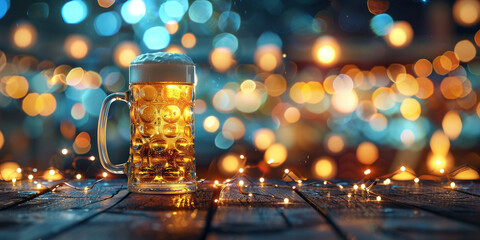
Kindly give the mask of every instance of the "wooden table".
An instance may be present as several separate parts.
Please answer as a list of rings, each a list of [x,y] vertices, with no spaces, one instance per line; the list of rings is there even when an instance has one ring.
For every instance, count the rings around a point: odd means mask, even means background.
[[[241,189],[234,183],[228,186],[216,187],[210,182],[200,183],[197,193],[181,195],[144,195],[129,193],[126,189],[126,179],[103,180],[87,192],[76,190],[62,182],[42,182],[41,190],[30,181],[0,182],[0,239],[194,239],[354,239],[480,239],[480,183],[476,181],[457,182],[456,189],[449,188],[447,183],[423,181],[419,183],[393,181],[390,185],[378,184],[372,187],[369,194],[364,190],[352,188],[354,181],[333,181],[328,184],[305,182],[300,187],[292,182],[275,181],[260,185],[247,183]],[[93,180],[71,180],[67,182],[81,188],[92,184]],[[289,201],[284,203],[286,197]]]

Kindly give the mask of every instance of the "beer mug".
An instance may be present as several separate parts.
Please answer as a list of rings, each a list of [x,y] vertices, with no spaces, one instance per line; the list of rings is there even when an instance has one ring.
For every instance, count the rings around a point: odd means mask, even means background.
[[[165,194],[186,193],[196,191],[196,171],[194,151],[194,91],[195,67],[193,61],[187,56],[182,54],[158,52],[139,55],[131,62],[129,70],[129,88],[127,92],[110,94],[103,102],[98,123],[98,148],[100,160],[104,168],[114,174],[126,174],[128,178],[128,191],[140,193]],[[112,103],[118,100],[128,103],[130,112],[130,129],[131,133],[130,146],[130,155],[128,161],[123,164],[112,164],[108,156],[106,146],[106,127],[109,109]]]

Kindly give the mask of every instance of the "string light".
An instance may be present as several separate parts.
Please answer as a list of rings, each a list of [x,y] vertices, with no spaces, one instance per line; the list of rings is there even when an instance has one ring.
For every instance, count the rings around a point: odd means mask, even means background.
[[[259,180],[262,184],[265,180],[262,176]]]
[[[80,180],[82,178],[81,174],[77,174],[76,177],[77,180]]]
[[[54,174],[55,176],[55,170],[51,169],[53,170],[49,170],[49,174],[53,176]]]
[[[384,183],[385,185],[389,185],[391,182],[391,181],[388,177],[385,181],[384,179]]]
[[[214,185],[218,185],[219,183],[218,179],[217,181],[216,179],[214,182]]]
[[[455,188],[455,184],[456,183],[452,182],[451,181],[450,186],[453,190]]]
[[[348,193],[347,197],[348,195],[348,198],[351,198],[352,194],[350,193]]]
[[[405,166],[401,166],[400,169],[402,172],[406,171],[406,167]]]
[[[17,179],[16,178],[12,178],[11,182],[12,180],[12,183],[16,183]]]
[[[297,182],[298,184],[302,184],[302,180],[298,180]]]
[[[381,196],[377,196],[376,199],[377,201],[381,201]]]
[[[215,203],[219,203],[217,202],[220,200],[216,199],[214,201]]]
[[[355,184],[353,187],[355,191],[356,190],[358,189],[358,185]]]
[[[283,202],[286,204],[290,203],[289,202],[289,199],[288,198],[284,198]]]
[[[241,179],[238,183],[238,185],[241,186],[239,187],[244,186],[244,181],[242,180]]]
[[[33,179],[33,175],[31,173],[29,176],[28,174],[28,179],[31,180]]]
[[[415,183],[419,183],[420,179],[419,181],[419,178],[416,177],[414,180]]]
[[[95,159],[95,156],[90,156],[89,159],[91,161],[95,161],[96,157]]]
[[[102,175],[105,179],[108,175],[108,173],[107,172],[103,172]]]
[[[285,174],[287,174],[291,171],[288,169],[286,169],[284,170]]]
[[[444,169],[440,169],[439,172],[443,174],[445,171]]]
[[[243,159],[241,160],[245,159],[245,156],[244,155],[240,155],[240,159]]]
[[[361,189],[365,189],[366,188],[365,184],[361,184]]]
[[[251,197],[254,195],[251,193],[249,193],[248,196]]]
[[[21,173],[22,171],[22,169],[21,168],[17,168],[16,171],[17,173]]]
[[[241,167],[239,170],[239,173],[243,173],[244,171],[243,167],[242,169]]]
[[[42,188],[42,184],[39,183],[36,185],[37,189],[41,189]]]
[[[69,151],[67,150],[69,149],[63,148],[61,151],[61,152],[63,155],[67,155]]]
[[[369,169],[365,170],[364,173],[365,175],[369,175],[371,172],[371,170]]]

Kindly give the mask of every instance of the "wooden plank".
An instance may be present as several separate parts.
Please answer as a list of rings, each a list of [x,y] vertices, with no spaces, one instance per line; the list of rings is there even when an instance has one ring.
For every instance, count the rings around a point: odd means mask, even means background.
[[[54,239],[70,239],[74,236],[80,239],[111,239],[197,239],[201,236],[206,225],[206,219],[210,208],[214,192],[211,184],[206,183],[200,185],[198,190],[194,193],[188,194],[164,195],[157,195],[131,194],[114,207],[79,226],[70,229],[55,237]]]
[[[59,184],[63,183],[65,181],[55,181],[51,182],[47,181],[25,181],[18,181],[14,183],[10,182],[0,182],[0,211],[17,205],[32,199],[48,192],[54,187]],[[42,185],[41,189],[37,188],[37,183],[40,183]]]
[[[2,211],[0,215],[0,236],[4,239],[32,239],[47,238],[66,230],[102,212],[114,205],[129,193],[125,190],[125,180],[114,180],[99,183],[87,193],[79,191],[65,185],[58,188],[53,192],[46,193],[26,202]],[[91,185],[92,180],[86,180],[82,181],[72,181],[72,184],[80,187]]]
[[[348,238],[369,239],[406,239],[415,238],[442,239],[461,238],[468,238],[475,234],[480,233],[476,227],[436,215],[426,211],[409,206],[401,205],[384,198],[377,202],[375,195],[369,194],[362,190],[353,190],[351,182],[342,182],[343,189],[333,184],[318,184],[302,187],[299,192],[304,195],[309,199],[318,207],[325,211],[330,218],[348,234]],[[374,186],[371,191],[376,191],[378,186]],[[350,192],[351,197],[348,197]]]
[[[480,197],[480,181],[476,180],[475,181],[465,180],[455,180],[456,186],[458,186],[454,189],[460,192],[472,195],[478,197]]]
[[[377,194],[396,202],[417,207],[433,213],[475,225],[480,226],[480,204],[478,204],[479,198],[475,196],[456,191],[448,187],[448,183],[443,184],[432,181],[423,181],[415,185],[413,182],[395,182],[395,184],[385,185],[381,184],[376,186],[372,189],[372,193]]]
[[[212,227],[207,239],[218,239],[241,238],[255,239],[302,238],[318,238],[335,239],[336,236],[324,219],[288,186],[279,182],[278,187],[272,186],[247,184],[240,188],[237,183],[233,183],[223,189],[220,195],[219,204],[212,223]],[[289,202],[284,204],[284,198],[288,198]],[[247,194],[252,192],[252,197]]]

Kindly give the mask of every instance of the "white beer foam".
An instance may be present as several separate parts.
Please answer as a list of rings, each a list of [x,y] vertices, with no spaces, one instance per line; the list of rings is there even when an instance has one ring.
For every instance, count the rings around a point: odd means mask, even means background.
[[[191,58],[184,54],[176,53],[158,52],[154,52],[156,53],[148,53],[142,54],[136,57],[131,63],[131,65],[145,64],[148,63],[171,64],[172,64],[194,65],[194,64]]]

